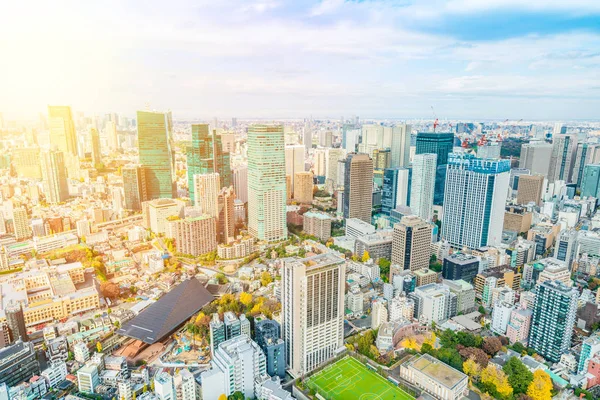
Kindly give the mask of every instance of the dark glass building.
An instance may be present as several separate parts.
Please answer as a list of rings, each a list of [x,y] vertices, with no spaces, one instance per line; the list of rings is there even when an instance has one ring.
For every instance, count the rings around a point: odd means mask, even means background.
[[[280,325],[275,321],[267,319],[259,319],[255,324],[255,340],[265,353],[267,362],[267,373],[271,376],[278,376],[284,379],[286,366],[284,342],[280,337]]]
[[[455,280],[463,280],[471,284],[478,272],[479,266],[479,260],[475,257],[471,255],[460,253],[454,253],[443,259],[443,264],[442,275],[444,279]]]
[[[454,133],[449,133],[420,132],[417,134],[416,145],[416,154],[423,154],[432,153],[437,155],[436,178],[434,196],[434,205],[443,205],[445,181],[446,175],[446,167],[448,160],[448,154],[452,153],[454,142]]]

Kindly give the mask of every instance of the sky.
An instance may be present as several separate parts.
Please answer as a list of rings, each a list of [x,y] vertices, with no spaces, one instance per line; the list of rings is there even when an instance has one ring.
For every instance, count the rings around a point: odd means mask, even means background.
[[[47,105],[64,104],[87,113],[116,112],[133,116],[137,109],[173,110],[174,119],[197,118],[337,118],[358,115],[362,118],[432,118],[433,113],[441,119],[526,119],[551,120],[600,119],[600,0],[330,0],[316,1],[294,0],[175,0],[31,1],[3,1],[0,8],[0,111],[9,116],[24,116],[45,111]]]

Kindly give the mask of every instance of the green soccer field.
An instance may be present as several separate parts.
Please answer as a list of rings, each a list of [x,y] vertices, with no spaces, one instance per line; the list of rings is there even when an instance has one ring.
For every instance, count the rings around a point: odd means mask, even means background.
[[[356,359],[350,357],[346,357],[327,367],[310,377],[306,383],[309,388],[316,390],[317,393],[328,400],[348,400],[352,399],[361,400],[411,400],[415,398],[405,392],[391,382],[372,371]]]

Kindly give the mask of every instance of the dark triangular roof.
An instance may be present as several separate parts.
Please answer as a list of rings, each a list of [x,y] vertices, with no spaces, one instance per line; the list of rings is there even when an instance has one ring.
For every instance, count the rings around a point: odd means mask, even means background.
[[[117,333],[121,335],[137,339],[148,344],[152,344],[157,342],[169,335],[203,307],[212,301],[214,298],[211,294],[195,277],[183,282],[177,286],[134,318],[124,323]]]

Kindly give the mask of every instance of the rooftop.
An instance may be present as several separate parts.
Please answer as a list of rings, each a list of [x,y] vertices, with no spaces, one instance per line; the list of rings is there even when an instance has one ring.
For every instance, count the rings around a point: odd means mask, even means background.
[[[446,387],[451,389],[453,388],[462,381],[467,379],[466,375],[427,354],[425,354],[416,359],[411,359],[408,363],[408,367],[413,368],[428,376],[430,378]]]

